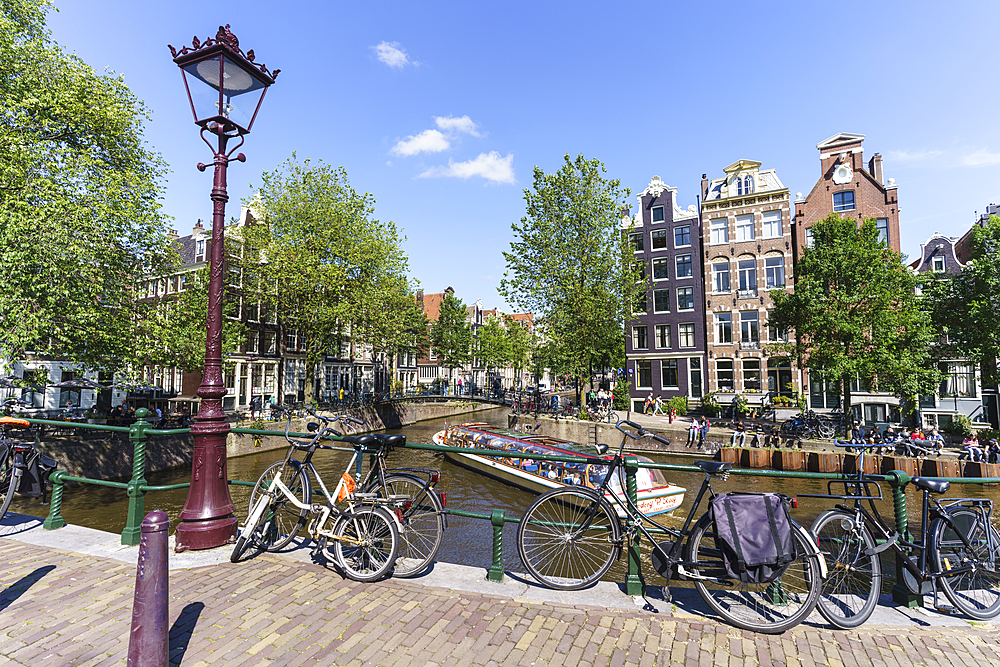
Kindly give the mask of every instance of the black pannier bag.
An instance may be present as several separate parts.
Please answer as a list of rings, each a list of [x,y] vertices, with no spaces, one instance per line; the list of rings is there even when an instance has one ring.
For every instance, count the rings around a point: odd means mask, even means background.
[[[778,579],[798,555],[792,533],[792,523],[787,505],[777,493],[739,493],[717,495],[711,502],[716,534],[716,544],[722,554],[723,563],[728,575],[744,583],[769,583]]]
[[[33,498],[42,497],[47,487],[49,474],[56,469],[57,463],[55,459],[43,453],[35,451],[26,451],[26,466],[19,483],[17,491],[21,494]]]

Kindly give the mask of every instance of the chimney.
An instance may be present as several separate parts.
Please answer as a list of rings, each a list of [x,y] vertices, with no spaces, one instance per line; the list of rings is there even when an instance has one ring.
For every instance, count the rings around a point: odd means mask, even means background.
[[[707,198],[709,182],[707,178],[707,174],[703,173],[702,176],[701,185],[702,195],[703,199]]]
[[[869,163],[869,172],[881,186],[883,184],[883,179],[882,158],[879,153],[875,153]]]
[[[204,231],[201,219],[198,219],[193,229],[192,236],[196,236],[200,233]]]
[[[179,236],[178,232],[174,229],[169,229],[167,234],[169,239],[175,239],[179,238]]]

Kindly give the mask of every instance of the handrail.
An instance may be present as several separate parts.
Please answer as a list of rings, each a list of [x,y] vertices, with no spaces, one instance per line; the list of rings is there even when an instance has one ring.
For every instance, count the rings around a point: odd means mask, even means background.
[[[141,407],[136,413],[136,421],[127,427],[73,423],[73,427],[128,433],[134,447],[132,479],[126,483],[73,476],[58,469],[49,475],[53,486],[49,514],[42,526],[49,531],[66,525],[60,513],[65,482],[78,482],[126,490],[129,500],[128,517],[122,535],[122,545],[135,545],[139,543],[145,496],[148,492],[174,490],[189,487],[190,483],[163,485],[149,485],[144,478],[146,444],[150,436],[186,434],[190,429],[154,429],[146,420],[149,411]],[[407,442],[405,448],[444,452],[449,451],[484,456],[575,463],[593,462],[601,456],[536,454],[493,449],[479,449]],[[493,561],[488,572],[489,581],[501,581],[503,577],[502,554],[503,526],[507,523],[519,523],[520,517],[506,515],[503,510],[494,510],[490,515],[448,508],[447,513],[456,516],[491,521],[494,529],[493,542]],[[888,483],[892,489],[896,529],[903,535],[908,527],[905,487],[912,480],[904,471],[892,471],[882,475],[865,475],[869,480]],[[626,476],[626,491],[633,502],[637,503],[635,477],[639,468],[684,472],[702,472],[697,466],[639,461],[634,455],[626,455],[624,469]],[[640,560],[639,541],[637,539],[627,546],[628,572],[625,583],[629,595],[643,594],[645,586],[639,566]],[[730,474],[757,477],[820,479],[843,479],[840,473],[730,469]],[[283,431],[234,427],[232,433],[284,437]],[[1000,483],[1000,478],[965,478],[947,477],[942,479],[957,483]],[[67,422],[29,418],[32,424],[65,426]],[[254,486],[255,482],[228,480],[229,485]],[[313,433],[289,432],[291,436],[312,438]],[[330,436],[328,440],[341,441],[344,437]],[[338,450],[351,451],[351,448],[333,447]]]

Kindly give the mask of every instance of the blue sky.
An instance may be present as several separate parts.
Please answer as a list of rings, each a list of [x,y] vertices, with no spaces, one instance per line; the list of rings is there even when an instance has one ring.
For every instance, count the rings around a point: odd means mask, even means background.
[[[229,168],[230,217],[262,172],[274,169],[292,154],[345,167],[355,189],[375,195],[377,218],[394,221],[404,232],[411,273],[429,293],[451,285],[465,302],[505,307],[496,289],[504,270],[503,252],[512,240],[510,225],[524,214],[523,190],[531,185],[533,167],[556,171],[565,153],[597,158],[634,193],[643,190],[654,173],[676,188],[682,208],[695,203],[702,172],[714,178],[738,158],[758,160],[793,192],[808,192],[819,176],[818,142],[840,131],[866,134],[865,158],[882,153],[885,177],[898,183],[903,252],[913,257],[932,232],[961,235],[989,202],[1000,202],[1000,136],[995,29],[1000,18],[1000,2],[852,2],[648,2],[358,3],[336,2],[120,2],[116,0],[61,0],[49,23],[54,39],[98,70],[115,69],[151,110],[145,139],[171,166],[163,208],[182,235],[199,219],[211,220],[211,170],[199,174],[194,165],[212,158],[193,124],[180,76],[168,50],[213,35],[223,23],[270,68],[282,69],[242,150],[248,161]]]

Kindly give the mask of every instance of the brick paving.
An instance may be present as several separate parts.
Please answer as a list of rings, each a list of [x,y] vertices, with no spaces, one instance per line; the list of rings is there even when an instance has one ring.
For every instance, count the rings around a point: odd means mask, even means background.
[[[587,606],[564,606],[429,587],[397,579],[365,585],[349,581],[317,564],[292,561],[278,556],[260,555],[243,563],[170,570],[170,664],[184,666],[317,665],[484,666],[533,665],[735,667],[768,667],[945,665],[959,667],[1000,666],[1000,632],[981,625],[892,628],[867,626],[851,633],[800,626],[780,636],[757,635],[706,619],[683,619],[640,611],[623,611]],[[0,538],[0,665],[96,667],[123,664],[127,656],[135,565]]]

